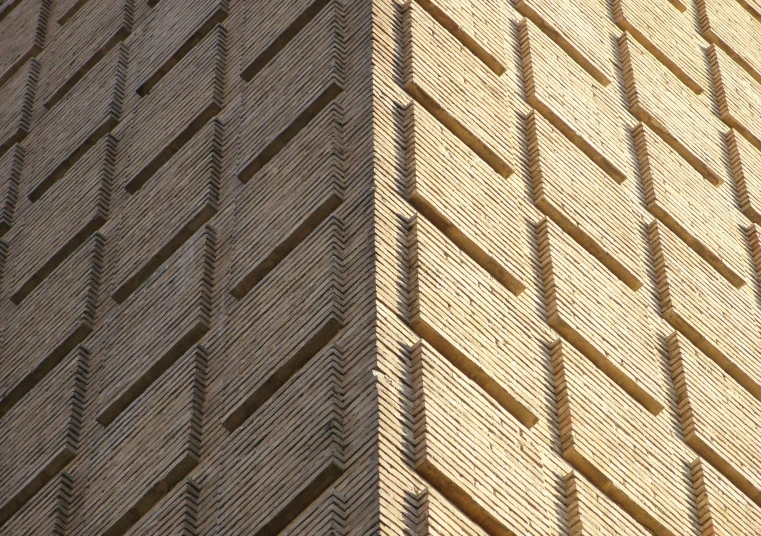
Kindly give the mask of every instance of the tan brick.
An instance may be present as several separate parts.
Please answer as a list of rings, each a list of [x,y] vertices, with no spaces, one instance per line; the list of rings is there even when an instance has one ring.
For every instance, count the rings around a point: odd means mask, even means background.
[[[576,471],[572,471],[564,476],[565,493],[569,528],[569,536],[600,536],[612,534],[623,536],[647,536],[653,534],[637,522],[617,504]]]
[[[666,404],[660,359],[655,343],[653,324],[643,292],[634,292],[609,272],[593,257],[548,219],[542,219],[537,228],[542,271],[547,307],[548,323],[624,390],[654,415],[659,413]]]
[[[65,26],[52,33],[51,37],[39,59],[41,65],[39,95],[40,100],[46,108],[51,109],[111,50],[131,33],[136,0],[90,0],[69,20]]]
[[[21,305],[14,308],[5,319],[2,344],[0,348],[0,363],[3,373],[0,377],[0,415],[4,414],[25,395],[92,331],[95,319],[97,297],[99,289],[104,240],[100,234],[96,233],[53,272]]]
[[[757,0],[738,0],[742,6],[754,15],[757,19],[761,20],[761,1]]]
[[[451,34],[417,3],[411,2],[405,8],[403,25],[404,39],[404,88],[421,104],[497,172],[505,178],[514,172],[514,142],[500,120],[495,123],[492,119],[505,116],[510,108],[509,86],[506,78],[499,77],[481,62]]]
[[[752,13],[743,8],[740,2],[733,0],[696,0],[703,36],[711,42],[719,46],[736,61],[751,75],[761,83],[761,20],[756,19]]]
[[[216,243],[215,231],[207,224],[147,281],[142,289],[134,294],[117,309],[110,318],[104,336],[103,372],[100,381],[96,418],[101,425],[107,426],[195,343],[209,328]]]
[[[25,151],[21,145],[15,145],[7,151],[4,155],[0,157],[0,236],[4,235],[12,226],[18,197],[19,184],[23,166]]]
[[[628,31],[644,47],[668,68],[675,76],[696,93],[701,93],[711,87],[706,65],[704,42],[697,33],[693,31],[690,14],[679,9],[668,0],[613,0],[613,12],[616,23],[624,30]]]
[[[617,78],[615,70],[616,61],[614,50],[615,27],[608,20],[608,6],[603,0],[583,0],[576,2],[554,2],[550,0],[515,0],[516,8],[536,25],[593,77],[601,84],[608,85]]]
[[[217,119],[212,119],[181,149],[169,160],[145,186],[130,197],[122,210],[118,225],[117,257],[114,269],[112,297],[120,304],[144,282],[205,223],[217,212],[222,155],[223,127]]]
[[[343,28],[344,22],[344,8],[341,0],[331,0],[269,63],[256,73],[255,77],[242,89],[241,106],[241,134],[238,139],[238,178],[245,183],[285,146],[323,109],[340,94],[344,86],[345,57]]]
[[[732,377],[761,400],[761,369],[758,362],[759,337],[755,298],[750,289],[735,289],[684,243],[660,223],[654,222],[649,230],[663,317],[717,363]]]
[[[0,526],[23,507],[58,472],[74,458],[78,450],[85,391],[88,373],[89,352],[80,346],[70,353],[54,371],[49,374],[24,396],[15,407],[0,418],[0,467],[3,477],[0,487]]]
[[[461,249],[516,296],[525,290],[525,282],[529,276],[530,246],[520,232],[527,211],[522,200],[523,194],[515,178],[505,180],[420,105],[414,102],[409,105],[405,117],[407,192],[410,202]]]
[[[197,346],[192,348],[171,367],[122,414],[98,436],[99,448],[91,453],[89,461],[88,489],[83,508],[88,523],[82,534],[88,536],[107,534],[123,534],[185,477],[197,465],[200,452],[201,426],[206,379],[207,355],[202,347]]]
[[[749,280],[750,266],[747,243],[744,233],[737,221],[734,194],[727,183],[717,186],[711,184],[647,126],[640,124],[634,132],[646,204],[650,211],[734,286],[740,288]]]
[[[19,216],[13,228],[8,234],[10,264],[6,274],[12,302],[19,304],[27,296],[91,235],[104,224],[109,215],[116,141],[111,135],[103,138],[57,182],[46,193],[38,202],[27,207]]]
[[[420,215],[412,220],[409,241],[410,281],[410,322],[413,329],[520,421],[525,426],[532,426],[537,422],[539,411],[536,396],[540,379],[537,364],[543,361],[544,351],[537,331],[532,330],[532,319],[521,310],[514,296]],[[526,329],[533,337],[525,337]]]
[[[0,536],[14,536],[30,534],[37,536],[63,536],[69,511],[73,485],[69,473],[63,472],[54,477],[39,493],[22,508],[5,524],[0,527]]]
[[[330,346],[287,382],[282,388],[230,437],[222,454],[220,500],[218,504],[218,528],[225,534],[250,534],[254,536],[277,534],[289,524],[300,511],[303,503],[309,504],[332,484],[344,472],[343,395],[342,387],[343,373],[340,352]],[[253,433],[262,441],[250,441]],[[249,508],[252,503],[259,505],[256,509]]]
[[[692,471],[703,532],[704,536],[754,536],[761,532],[761,508],[753,503],[736,488],[720,473],[704,461],[699,458],[692,463]]]
[[[684,86],[672,72],[626,32],[620,39],[620,44],[625,83],[631,111],[635,116],[654,130],[692,166],[714,184],[720,184],[729,178],[729,161],[725,144],[726,127],[712,112],[705,95],[701,98]]]
[[[531,21],[524,19],[519,26],[520,42],[526,98],[530,104],[540,112],[598,165],[620,183],[632,174],[632,162],[626,157],[630,143],[628,136],[629,126],[632,122],[621,109],[621,97],[615,84],[603,88]]]
[[[740,206],[744,214],[752,221],[756,223],[761,223],[761,152],[755,147],[743,136],[734,130],[730,130],[727,137],[735,184]]]
[[[730,377],[713,361],[703,354],[684,337],[674,333],[669,338],[671,369],[679,403],[679,411],[686,441],[697,452],[723,473],[749,497],[761,505],[761,440],[758,436],[758,431],[761,427],[761,403]]]
[[[438,492],[434,489],[425,488],[418,498],[418,536],[445,536],[453,534],[464,536],[488,536],[486,532],[473,522]]]
[[[761,128],[758,124],[761,113],[761,83],[755,80],[725,53],[713,44],[708,50],[719,109],[722,118],[726,123],[746,136],[748,140],[761,150]]]
[[[642,286],[643,246],[639,237],[642,218],[637,211],[636,199],[632,196],[627,186],[620,186],[542,116],[532,111],[527,118],[527,133],[530,169],[532,178],[535,205],[632,289],[636,290]]]
[[[526,434],[515,419],[486,395],[477,385],[462,374],[446,359],[424,342],[412,349],[413,368],[415,467],[420,474],[486,532],[493,535],[524,534],[545,534],[547,529],[546,521],[549,505],[548,497],[542,483],[542,466],[541,455],[533,439]]]
[[[28,60],[39,53],[45,45],[48,28],[48,20],[51,8],[52,0],[25,0],[0,17],[0,34],[3,38],[0,42],[0,88],[4,85]]]
[[[0,157],[16,143],[24,139],[30,129],[35,95],[39,74],[39,64],[36,59],[32,58],[4,85],[0,86]]]
[[[560,435],[563,455],[570,463],[640,523],[657,535],[690,535],[696,533],[698,520],[689,477],[689,451],[672,431],[668,414],[654,417],[642,408],[589,361],[568,344],[557,341],[551,350],[555,375]]]

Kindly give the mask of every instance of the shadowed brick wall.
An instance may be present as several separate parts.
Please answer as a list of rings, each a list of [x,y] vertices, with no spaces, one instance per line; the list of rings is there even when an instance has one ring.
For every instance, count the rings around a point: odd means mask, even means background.
[[[19,536],[372,536],[527,536],[761,536],[761,211],[761,2],[745,0],[0,0],[0,535]]]

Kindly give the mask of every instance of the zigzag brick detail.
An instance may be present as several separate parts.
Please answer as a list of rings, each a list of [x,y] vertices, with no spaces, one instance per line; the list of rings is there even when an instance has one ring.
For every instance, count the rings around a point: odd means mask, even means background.
[[[22,534],[33,534],[37,536],[66,536],[66,525],[69,513],[73,484],[70,474],[63,472],[51,479],[41,491],[12,517],[9,521],[0,528],[0,536],[16,536]]]
[[[39,64],[36,59],[32,58],[4,85],[0,87],[0,157],[16,143],[23,140],[29,131],[39,75]]]
[[[730,130],[727,136],[730,157],[732,163],[733,175],[740,207],[745,215],[753,222],[761,225],[761,174],[761,151],[755,147],[741,134],[734,130]]]
[[[341,492],[334,489],[325,494],[322,498],[317,500],[282,532],[282,536],[299,536],[303,534],[320,534],[326,536],[344,536],[345,531],[346,514],[345,509],[345,498]]]
[[[146,515],[142,518],[126,532],[124,536],[150,536],[156,534],[160,534],[164,536],[197,536],[198,500],[202,489],[192,478],[188,478],[179,484],[168,494]]]
[[[418,531],[417,536],[445,536],[451,534],[459,534],[463,536],[486,536],[488,533],[475,524],[451,503],[433,488],[426,488],[418,498]]]
[[[45,45],[48,32],[48,21],[51,8],[52,0],[24,0],[14,8],[0,16],[0,34],[3,38],[0,42],[0,88],[31,58],[40,53]]]
[[[4,155],[0,157],[0,236],[4,235],[12,226],[18,197],[19,184],[23,166],[25,151],[22,146],[17,144],[8,150]]]

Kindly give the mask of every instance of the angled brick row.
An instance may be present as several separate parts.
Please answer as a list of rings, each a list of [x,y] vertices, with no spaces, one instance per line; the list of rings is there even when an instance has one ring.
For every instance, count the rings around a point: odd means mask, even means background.
[[[0,16],[0,34],[3,38],[0,42],[0,88],[4,85],[28,60],[42,51],[45,46],[48,29],[48,21],[51,10],[52,0],[24,0],[13,9]]]

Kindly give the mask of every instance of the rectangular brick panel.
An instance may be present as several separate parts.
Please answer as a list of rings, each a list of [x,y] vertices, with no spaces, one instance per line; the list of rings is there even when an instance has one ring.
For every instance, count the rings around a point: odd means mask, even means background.
[[[41,63],[39,97],[41,103],[49,109],[56,105],[102,58],[131,32],[136,0],[89,0],[64,26],[51,34],[51,38],[39,58]]]
[[[628,123],[632,122],[622,111],[617,86],[602,87],[532,22],[525,19],[519,25],[520,44],[525,88],[527,101],[542,114],[617,182],[624,182],[633,166],[626,156],[629,144],[628,135]]]
[[[12,518],[0,528],[0,536],[32,535],[39,536],[66,536],[66,526],[72,495],[73,481],[68,473],[63,472],[50,480],[50,482]]]
[[[510,50],[510,40],[505,30],[511,25],[510,17],[511,10],[506,3],[495,0],[416,0],[423,8],[498,76],[504,74],[513,61]]]
[[[732,0],[697,0],[698,12],[703,36],[710,41],[718,45],[739,63],[757,80],[761,83],[761,22],[749,11],[743,8],[740,2]]]
[[[623,509],[579,473],[573,470],[563,477],[569,528],[569,536],[592,536],[614,534],[621,536],[649,536],[653,534],[642,525],[638,523]]]
[[[527,139],[534,200],[536,206],[575,239],[583,247],[632,289],[636,290],[642,286],[643,254],[644,248],[639,236],[642,219],[637,210],[637,204],[628,184],[622,186],[618,184],[540,114],[532,111],[527,118]]]
[[[236,196],[231,279],[231,293],[239,300],[255,286],[339,206],[344,196],[344,155],[342,129],[342,110],[337,103],[333,103],[321,112],[280,152],[259,171],[254,179]]]
[[[163,536],[197,536],[198,502],[202,489],[191,477],[180,483],[167,495],[146,515],[125,532],[125,536],[151,536],[159,534]]]
[[[755,147],[741,134],[734,130],[730,130],[727,137],[735,184],[740,206],[744,214],[754,223],[761,224],[761,151]]]
[[[406,110],[405,123],[407,194],[411,203],[476,262],[509,290],[517,295],[523,291],[531,269],[528,265],[530,257],[529,245],[521,233],[526,212],[521,186],[513,178],[506,180],[489,167],[482,159],[419,104],[412,102]]]
[[[509,130],[501,123],[496,123],[491,119],[505,114],[510,109],[509,85],[506,78],[499,77],[481,62],[419,5],[413,2],[406,6],[403,20],[404,88],[421,104],[497,172],[505,178],[514,172],[514,140],[510,139]]]
[[[289,256],[240,302],[230,315],[226,338],[226,354],[236,357],[225,370],[226,384],[224,425],[230,430],[237,428],[271,396],[284,383],[329,342],[343,324],[343,279],[342,252],[344,245],[341,221],[332,216],[300,244]]]
[[[107,326],[106,342],[97,408],[97,421],[106,426],[112,421],[195,343],[209,328],[216,244],[215,231],[206,225],[155,273],[140,291],[134,294],[115,311]]]
[[[710,89],[710,80],[706,72],[705,61],[705,43],[694,30],[690,14],[680,10],[668,0],[613,0],[613,12],[615,21],[622,29],[628,31],[644,47],[669,69],[679,79],[697,94]]]
[[[92,331],[95,318],[96,304],[99,289],[104,239],[100,234],[96,233],[50,275],[21,305],[17,306],[7,318],[0,348],[0,365],[4,373],[0,378],[0,415],[4,414],[40,381],[78,344]]]
[[[666,412],[657,418],[648,413],[582,355],[569,345],[557,340],[551,349],[558,406],[559,429],[563,455],[570,463],[640,523],[658,536],[688,536],[696,533],[698,521],[688,469],[689,451],[672,431],[669,417]]]
[[[223,151],[223,126],[217,119],[213,119],[167,162],[147,184],[128,199],[119,217],[112,297],[120,304],[144,282],[205,223],[216,213],[218,208],[221,166]]]
[[[132,114],[121,129],[120,139],[125,157],[120,180],[130,194],[134,194],[186,143],[215,115],[221,110],[224,93],[224,79],[227,46],[226,29],[218,25],[161,80],[136,106]]]
[[[8,235],[10,264],[6,272],[7,282],[13,303],[20,303],[27,296],[94,232],[102,226],[109,214],[114,162],[116,150],[116,140],[110,134],[103,138],[57,182],[51,188],[40,201],[29,206],[22,212]]]
[[[671,370],[679,404],[679,412],[686,441],[697,452],[722,472],[750,498],[761,506],[761,437],[757,434],[761,426],[761,403],[723,371],[716,363],[701,352],[685,338],[674,333],[668,339],[671,364]]]
[[[0,16],[0,35],[4,36],[0,41],[0,88],[4,85],[28,60],[39,53],[45,45],[48,28],[48,20],[51,8],[52,0],[24,0],[4,16]]]
[[[659,413],[667,403],[664,383],[662,379],[660,356],[655,344],[655,333],[644,291],[634,292],[609,272],[594,258],[549,220],[545,219],[538,224],[539,252],[547,306],[548,323],[624,390],[654,415]]]
[[[345,499],[342,493],[334,489],[310,505],[300,516],[299,519],[293,522],[286,530],[282,532],[282,536],[300,536],[306,534],[318,534],[326,536],[344,536],[345,532],[346,517],[345,508]]]
[[[344,472],[343,435],[343,397],[342,386],[343,374],[340,353],[331,345],[291,379],[249,420],[230,437],[221,456],[220,499],[218,503],[218,529],[225,534],[249,534],[253,536],[276,536]],[[257,508],[250,508],[250,504],[257,504]]]
[[[467,517],[456,507],[434,489],[425,488],[418,498],[418,536],[447,536],[453,534],[457,534],[461,536],[487,536],[487,533]]]
[[[224,20],[228,12],[228,0],[200,0],[189,4],[180,0],[167,0],[159,3],[149,14],[128,40],[131,52],[129,79],[129,89],[143,96],[150,92],[154,85],[191,51],[216,25]]]
[[[72,89],[57,106],[42,117],[24,143],[27,150],[23,176],[24,192],[32,201],[36,201],[80,159],[92,146],[112,129],[121,118],[128,52],[125,46],[121,45],[116,47]]]
[[[242,90],[240,113],[241,126],[238,147],[239,162],[237,173],[240,180],[245,183],[266,164],[308,124],[315,116],[340,94],[344,85],[344,9],[341,0],[332,0],[271,59]],[[246,55],[242,60],[244,64],[254,59]]]
[[[654,130],[688,162],[714,184],[720,184],[729,178],[729,165],[724,135],[727,130],[719,118],[713,114],[706,96],[698,96],[688,88],[662,63],[626,32],[620,39],[620,46],[625,84],[630,110],[638,118]]]
[[[2,156],[0,156],[0,236],[2,236],[12,227],[18,197],[19,183],[20,183],[25,153],[23,147],[17,144],[12,147]]]
[[[32,58],[12,77],[4,85],[0,86],[0,157],[16,143],[22,140],[30,130],[34,101],[39,74],[39,64],[36,59]]]
[[[201,424],[205,389],[207,358],[204,348],[194,346],[172,366],[98,437],[98,449],[93,451],[89,459],[88,488],[82,511],[88,521],[82,536],[115,536],[124,534],[164,496],[181,481],[198,463],[201,437]]]
[[[410,322],[413,329],[527,427],[533,426],[537,421],[539,413],[537,397],[539,381],[538,366],[545,358],[535,321],[522,311],[514,296],[424,218],[418,215],[412,221],[409,239],[410,287]],[[532,330],[532,337],[525,337],[526,330]]]
[[[633,132],[638,156],[646,204],[648,209],[734,286],[740,288],[750,279],[750,265],[746,238],[737,220],[734,195],[729,184],[714,186],[692,167],[647,126],[640,123]]]
[[[546,534],[549,501],[542,483],[542,466],[537,445],[525,434],[517,421],[431,347],[423,342],[412,349],[414,422],[414,464],[419,473],[481,528],[491,535],[530,534]]]
[[[744,135],[761,150],[761,127],[758,123],[761,116],[761,83],[755,80],[725,53],[720,49],[713,45],[708,50],[708,55],[721,117],[726,123],[739,131]]]
[[[3,477],[0,487],[0,527],[22,507],[59,471],[75,457],[78,447],[88,369],[89,352],[79,345],[49,374],[20,400],[18,404],[0,419],[0,471]]]
[[[700,257],[663,225],[656,222],[651,225],[650,235],[662,312],[665,319],[716,362],[737,381],[761,401],[761,365],[759,361],[759,332],[755,296],[750,288],[736,289],[718,274]]]
[[[761,533],[761,507],[753,503],[736,488],[718,471],[706,462],[698,458],[692,463],[692,471],[703,532],[703,536],[750,536]]]
[[[539,27],[600,84],[607,85],[616,79],[615,67],[616,63],[614,42],[615,28],[608,18],[608,6],[603,0],[583,0],[576,2],[555,2],[551,0],[516,0],[515,4],[517,9]]]

